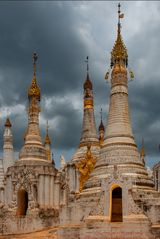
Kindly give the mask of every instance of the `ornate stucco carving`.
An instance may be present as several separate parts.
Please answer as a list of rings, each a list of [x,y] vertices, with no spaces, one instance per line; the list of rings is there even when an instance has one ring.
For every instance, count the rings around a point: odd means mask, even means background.
[[[96,216],[94,215],[98,215],[103,216],[104,214],[104,202],[105,204],[104,196],[104,191],[102,191],[99,196],[96,203],[95,207],[93,207],[89,214],[89,215],[93,216],[92,215]]]
[[[85,158],[81,160],[81,161],[76,164],[75,164],[78,169],[80,173],[80,179],[79,177],[80,184],[79,191],[81,192],[83,188],[85,182],[86,182],[94,168],[96,161],[96,160],[93,156],[90,149],[91,147],[89,144],[87,147],[87,152]]]
[[[134,214],[143,214],[143,211],[141,207],[140,208],[140,204],[139,207],[134,200],[132,194],[130,190],[129,195],[129,206],[128,213],[129,215]]]

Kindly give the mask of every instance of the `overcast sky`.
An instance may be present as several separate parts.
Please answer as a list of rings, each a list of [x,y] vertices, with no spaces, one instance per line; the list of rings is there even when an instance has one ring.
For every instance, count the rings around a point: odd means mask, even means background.
[[[52,142],[53,151],[57,165],[61,153],[68,160],[75,151],[79,143],[82,121],[83,84],[86,74],[85,58],[88,55],[90,59],[90,75],[93,82],[95,103],[95,111],[97,126],[98,127],[100,119],[99,114],[101,106],[103,109],[103,117],[105,122],[108,112],[109,92],[110,84],[105,83],[104,76],[110,65],[110,53],[116,37],[117,27],[117,6],[118,2],[92,1],[82,1],[78,2],[62,1],[50,1],[46,2],[40,1],[18,2],[10,1],[0,1],[0,147],[2,152],[4,123],[8,110],[11,120],[14,139],[14,148],[17,153],[23,145],[23,137],[27,123],[27,90],[31,82],[32,76],[32,54],[35,50],[39,54],[37,70],[37,77],[42,93],[41,105],[40,126],[43,137],[45,132],[47,118],[50,126],[49,131]],[[122,11],[126,15],[122,22],[122,32],[123,38],[128,50],[129,58],[129,67],[134,70],[135,80],[129,83],[129,98],[133,129],[134,135],[139,149],[143,135],[145,140],[146,158],[147,164],[151,166],[160,159],[160,153],[158,149],[160,142],[160,49],[160,2],[138,1],[128,1],[122,2]]]

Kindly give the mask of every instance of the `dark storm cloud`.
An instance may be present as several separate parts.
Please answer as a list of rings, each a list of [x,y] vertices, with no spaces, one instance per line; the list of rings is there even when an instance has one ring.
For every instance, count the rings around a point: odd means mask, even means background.
[[[151,166],[154,160],[152,162],[152,158],[157,157],[157,160],[159,160],[159,154],[158,147],[159,143],[160,125],[160,104],[159,106],[160,98],[159,90],[160,88],[160,74],[158,58],[159,58],[160,50],[158,47],[160,38],[160,17],[159,19],[160,4],[157,2],[156,8],[152,8],[152,17],[154,14],[155,18],[149,17],[144,17],[143,27],[140,27],[132,37],[128,40],[128,44],[130,64],[134,70],[135,74],[135,81],[129,83],[129,98],[133,125],[134,133],[137,142],[140,149],[141,145],[142,137],[144,137],[145,143],[146,154],[149,158],[148,162]],[[149,4],[151,4],[150,7],[153,7],[152,3],[144,2],[142,16]]]
[[[21,2],[5,3],[1,2],[0,15],[0,30],[1,34],[0,41],[1,50],[0,63],[0,74],[2,75],[1,90],[1,94],[6,104],[10,102],[14,103],[14,101],[24,100],[26,97],[26,90],[31,80],[32,74],[32,54],[35,50],[39,53],[38,72],[38,76],[43,93],[48,95],[53,94],[64,94],[67,90],[76,88],[80,81],[83,64],[79,63],[80,59],[82,60],[86,54],[85,46],[79,37],[75,27],[76,19],[72,10],[72,5],[64,3],[62,5],[55,2],[39,2],[19,3]],[[12,96],[17,93],[18,89],[19,91],[17,99]],[[7,95],[4,93],[8,91]]]
[[[154,153],[156,155],[158,152],[158,146],[160,142],[159,140],[160,128],[160,116],[159,112],[160,108],[159,101],[160,103],[160,96],[159,92],[160,86],[160,82],[158,82],[156,88],[152,83],[148,83],[148,84],[144,86],[140,85],[131,90],[130,88],[130,93],[133,97],[130,97],[130,104],[132,116],[133,127],[136,138],[139,145],[141,144],[142,137],[144,137],[146,147],[146,151],[149,155],[150,154]]]
[[[70,91],[70,97],[66,98],[61,97],[56,100],[55,98],[51,99],[50,98],[50,103],[47,110],[44,112],[42,112],[42,116],[44,119],[49,121],[50,128],[49,129],[50,134],[53,138],[53,147],[61,149],[70,149],[75,148],[78,146],[79,142],[79,138],[81,129],[82,115],[82,111],[75,109],[73,102],[72,93],[72,91]],[[45,107],[45,99],[42,106],[43,107]],[[45,135],[44,128],[43,126],[43,135]],[[77,100],[80,101],[79,97]]]
[[[32,53],[36,50],[39,55],[37,74],[38,81],[42,90],[42,95],[47,97],[54,96],[62,97],[72,90],[76,91],[82,83],[83,79],[84,65],[84,60],[87,52],[84,44],[76,30],[77,17],[72,8],[72,3],[45,2],[23,2],[1,3],[0,12],[0,30],[1,34],[0,41],[1,50],[0,59],[0,79],[1,87],[0,91],[1,99],[0,106],[10,107],[20,103],[27,107],[27,90],[32,78]],[[49,108],[44,117],[50,119],[50,115],[54,117],[59,117],[59,124],[56,130],[53,134],[59,147],[67,148],[70,146],[75,147],[75,138],[79,133],[80,129],[79,125],[81,119],[76,117],[76,113],[72,108],[67,105],[56,102],[57,108],[53,112],[53,107]],[[13,125],[14,142],[15,149],[18,150],[23,143],[23,136],[26,126],[27,116],[21,115],[21,112],[11,112],[11,118]],[[60,129],[63,129],[64,134],[63,138]],[[74,132],[74,134],[69,133],[69,130]],[[3,129],[1,126],[1,136]],[[59,109],[61,113],[56,111]],[[0,124],[4,123],[4,119]],[[78,120],[73,119],[78,118]]]
[[[7,114],[3,107],[8,107],[11,113],[10,117],[13,125],[14,143],[15,149],[19,150],[23,143],[23,137],[27,122],[27,90],[32,78],[32,53],[36,50],[39,56],[37,68],[37,78],[42,91],[42,111],[40,121],[43,138],[45,134],[45,125],[47,118],[50,123],[50,134],[53,141],[53,148],[58,151],[62,151],[69,152],[76,148],[79,142],[82,120],[82,106],[83,92],[82,85],[85,78],[85,66],[84,59],[89,53],[90,59],[90,73],[94,88],[96,121],[98,126],[99,122],[100,108],[103,107],[103,111],[104,121],[106,121],[109,101],[109,96],[110,84],[104,81],[104,76],[110,65],[110,54],[116,35],[116,26],[117,20],[116,15],[117,7],[115,2],[64,2],[60,1],[52,2],[11,2],[0,2],[0,108],[1,110],[0,133],[2,137],[4,119]],[[159,15],[160,7],[160,3],[156,2],[133,2],[124,2],[123,7],[125,14],[122,30],[123,37],[129,52],[129,65],[134,70],[136,78],[134,82],[129,83],[129,97],[134,135],[140,148],[142,135],[145,139],[146,152],[151,162],[153,157],[158,157],[157,145],[159,144],[160,124],[160,109],[159,105],[160,97],[159,91],[160,87],[159,49],[160,33],[160,20]],[[147,11],[149,6],[150,12]]]

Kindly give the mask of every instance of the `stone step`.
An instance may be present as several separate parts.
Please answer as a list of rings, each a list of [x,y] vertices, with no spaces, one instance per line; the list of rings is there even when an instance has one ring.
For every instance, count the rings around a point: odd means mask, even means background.
[[[57,239],[57,228],[50,228],[48,229],[36,232],[30,233],[25,234],[13,235],[0,236],[0,239]]]

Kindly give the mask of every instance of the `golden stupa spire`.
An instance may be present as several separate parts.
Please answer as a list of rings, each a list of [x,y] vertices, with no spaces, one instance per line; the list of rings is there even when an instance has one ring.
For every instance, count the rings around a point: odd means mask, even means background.
[[[46,135],[44,144],[46,151],[46,156],[48,160],[51,160],[51,149],[50,144],[51,146],[51,141],[49,137],[48,130],[49,128],[48,121],[47,119],[46,131]]]
[[[9,127],[10,128],[12,126],[10,120],[8,116],[7,116],[5,124],[5,127]]]
[[[46,146],[46,144],[51,145],[51,141],[49,137],[48,130],[49,128],[48,121],[47,119],[46,131],[45,144]]]
[[[105,130],[102,119],[102,107],[100,112],[101,120],[99,127],[99,138],[100,146],[102,146],[104,141],[104,134]]]
[[[87,56],[85,61],[87,66],[87,75],[86,79],[84,83],[84,89],[91,89],[92,91],[92,83],[89,76],[89,57]]]
[[[102,107],[100,113],[101,121],[99,127],[99,131],[103,130],[104,132],[104,127],[102,117],[103,112],[102,114]]]
[[[38,57],[37,53],[33,53],[33,77],[31,85],[28,91],[28,97],[29,99],[33,97],[38,98],[36,99],[40,100],[40,95],[41,95],[39,86],[37,85],[36,74],[36,62],[38,58]]]
[[[125,14],[121,13],[121,9],[120,8],[121,6],[119,2],[118,7],[118,23],[117,38],[115,42],[114,46],[111,53],[111,67],[112,67],[117,64],[120,65],[125,65],[127,68],[128,62],[128,56],[127,49],[122,39],[121,32],[121,24],[120,20],[125,16],[123,15]]]

